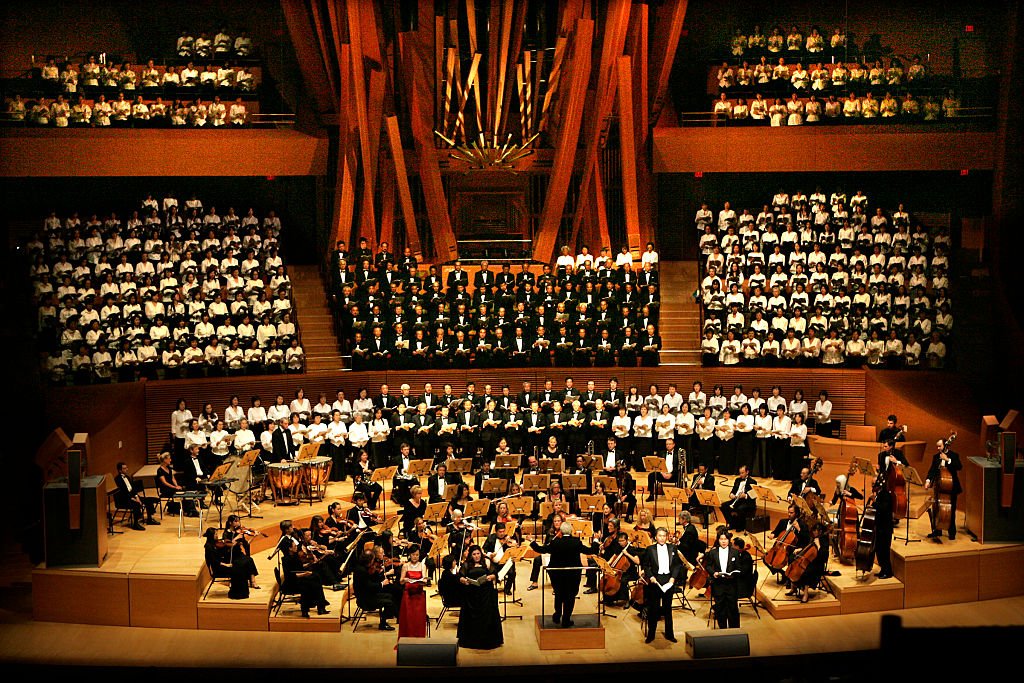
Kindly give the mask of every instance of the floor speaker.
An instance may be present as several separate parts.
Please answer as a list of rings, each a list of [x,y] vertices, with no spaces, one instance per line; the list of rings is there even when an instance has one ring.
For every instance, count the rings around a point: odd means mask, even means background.
[[[418,638],[404,637],[399,639],[397,649],[397,666],[436,666],[453,667],[457,665],[458,644],[454,638]]]
[[[714,630],[687,631],[685,637],[687,653],[695,659],[749,656],[750,652],[748,633],[739,629],[721,629]]]

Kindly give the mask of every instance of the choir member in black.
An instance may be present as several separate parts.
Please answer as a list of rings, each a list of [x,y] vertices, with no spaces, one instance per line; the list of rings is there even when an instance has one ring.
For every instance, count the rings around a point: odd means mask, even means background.
[[[385,575],[385,568],[373,550],[367,550],[360,557],[354,572],[354,590],[357,606],[366,611],[379,610],[379,629],[385,631],[394,631],[394,627],[387,623],[388,619],[396,617],[398,613],[398,606],[395,600],[395,594],[392,589],[393,581]]]
[[[664,528],[658,528],[654,536],[655,543],[645,549],[641,559],[642,574],[647,583],[644,593],[645,606],[647,617],[647,632],[646,643],[652,643],[655,637],[659,619],[664,619],[664,637],[671,642],[676,642],[672,615],[673,597],[677,587],[685,584],[686,576],[685,569],[679,557],[677,546],[668,542],[668,531]]]
[[[469,550],[468,555],[459,572],[459,580],[462,585],[462,603],[459,616],[458,633],[458,642],[460,647],[487,650],[499,647],[503,644],[503,637],[498,597],[495,585],[497,580],[497,568],[485,556],[480,546],[473,545]]]
[[[883,579],[893,577],[890,553],[895,524],[893,517],[894,511],[894,502],[893,497],[884,484],[884,474],[888,468],[901,464],[908,464],[901,450],[895,448],[895,440],[889,440],[886,445],[886,450],[879,453],[878,462],[880,477],[883,481],[876,494],[875,498],[876,520],[875,518],[876,557],[880,570],[877,576]]]
[[[496,571],[500,571],[503,567],[499,562],[507,550],[517,547],[518,543],[513,537],[508,534],[507,526],[502,523],[493,527],[492,533],[488,535],[482,546],[485,556],[494,563]],[[512,565],[504,578],[504,591],[506,595],[511,595],[514,591],[514,587],[516,574],[515,563],[510,561]]]
[[[313,558],[307,558],[299,555],[299,544],[289,542],[283,545],[282,567],[284,576],[283,581],[283,589],[285,593],[299,593],[302,617],[308,618],[310,608],[316,606],[318,615],[328,614],[327,606],[329,605],[325,598],[322,584],[311,569]],[[305,565],[304,559],[309,562],[310,566]]]
[[[809,539],[801,552],[807,552],[812,545],[816,551],[815,556],[798,580],[794,582],[794,588],[802,603],[808,602],[811,591],[817,588],[825,572],[829,555],[829,546],[827,528],[820,523],[812,526],[810,530]]]
[[[959,471],[963,468],[959,454],[949,449],[946,442],[940,439],[936,444],[937,451],[933,456],[926,478],[925,487],[929,489],[938,487],[941,474],[943,467],[948,471],[952,479],[952,489],[949,496],[951,507],[950,525],[947,531],[951,541],[956,538],[956,522],[957,498],[963,490],[959,478]],[[942,530],[937,527],[938,517],[935,513],[934,507],[929,507],[932,529],[929,538],[941,538]]]
[[[143,523],[150,525],[157,525],[161,523],[154,518],[155,507],[160,499],[146,496],[144,487],[140,484],[136,483],[129,473],[127,463],[119,462],[117,466],[115,501],[118,508],[130,510],[132,522],[131,527],[136,530],[145,530]],[[142,516],[145,511],[145,518]]]
[[[472,399],[464,398],[462,410],[457,415],[457,432],[461,445],[460,452],[461,458],[476,458],[479,434],[479,418]]]
[[[702,462],[697,465],[697,471],[689,485],[693,491],[700,490],[711,491],[715,490],[715,476],[707,471],[707,464]],[[695,493],[689,497],[689,509],[691,513],[703,515],[704,522],[704,526],[708,526],[709,507],[700,505]]]
[[[637,363],[637,356],[639,340],[635,334],[631,325],[623,328],[621,339],[618,340],[618,365],[624,367],[636,367]]]
[[[906,440],[905,432],[902,427],[897,426],[898,419],[895,414],[890,414],[887,418],[887,426],[880,431],[878,439],[879,443],[885,444],[891,440],[895,442],[902,442]]]
[[[493,458],[498,441],[501,436],[503,421],[503,414],[498,410],[494,399],[488,399],[486,409],[479,415],[480,425],[480,445],[482,449],[482,459],[487,462]]]
[[[730,542],[730,535],[726,530],[718,534],[715,547],[710,549],[704,556],[704,564],[710,576],[714,612],[719,628],[739,628],[740,624],[738,605],[738,588],[737,583],[740,573],[739,554]]]
[[[730,529],[741,531],[745,530],[747,519],[756,512],[756,499],[749,488],[758,483],[749,476],[749,469],[745,466],[741,466],[739,472],[739,476],[735,481],[728,499],[721,507]]]
[[[359,452],[358,459],[353,468],[353,478],[355,491],[362,493],[366,498],[369,509],[376,509],[377,503],[384,489],[379,482],[373,482],[371,479],[374,469],[371,465],[368,452],[364,449]]]
[[[628,464],[625,460],[617,460],[616,465],[615,476],[618,487],[618,492],[613,494],[616,498],[619,514],[624,514],[627,522],[632,523],[633,517],[637,502],[635,493],[636,489],[636,482],[632,475],[629,471]]]
[[[433,458],[434,453],[433,451],[435,430],[434,419],[427,411],[427,407],[425,403],[420,403],[417,410],[417,414],[412,417],[412,431],[413,447],[418,459]]]
[[[543,554],[551,554],[548,566],[550,579],[554,593],[554,601],[553,622],[565,628],[573,626],[572,615],[582,576],[582,570],[571,568],[580,566],[581,555],[594,555],[600,551],[596,540],[586,547],[580,539],[572,535],[572,526],[567,522],[561,522],[555,535],[548,543],[542,545],[532,542],[531,547],[534,551]]]
[[[666,483],[676,483],[678,476],[680,459],[675,444],[675,439],[671,437],[666,440],[666,449],[664,453],[666,473],[652,471],[648,475],[648,502],[653,501],[658,494],[659,484]]]
[[[546,546],[557,536],[563,523],[565,523],[565,517],[560,513],[553,513],[550,524],[546,524],[544,528],[544,540]],[[527,591],[537,590],[541,569],[543,565],[541,556],[539,554],[533,561],[530,578],[530,584]]]
[[[594,441],[597,450],[610,441],[612,417],[604,409],[604,403],[602,399],[598,398],[595,402],[594,409],[587,414],[585,433],[588,439]]]
[[[531,410],[524,418],[524,427],[526,438],[525,444],[529,449],[529,451],[538,451],[546,445],[547,417],[541,410],[540,402],[534,401],[531,405]]]
[[[816,480],[811,476],[810,468],[805,467],[801,469],[799,478],[792,482],[791,486],[788,493],[787,499],[791,500],[795,496],[804,496],[809,493],[813,493],[821,496],[822,494],[820,486]]]
[[[510,454],[521,454],[523,449],[524,429],[523,414],[519,409],[519,404],[514,401],[512,401],[504,417],[505,421],[504,428],[504,435]]]
[[[641,333],[639,342],[641,351],[641,365],[645,367],[655,367],[659,365],[660,361],[660,350],[662,343],[660,335],[657,333],[653,324],[649,324],[644,332]]]

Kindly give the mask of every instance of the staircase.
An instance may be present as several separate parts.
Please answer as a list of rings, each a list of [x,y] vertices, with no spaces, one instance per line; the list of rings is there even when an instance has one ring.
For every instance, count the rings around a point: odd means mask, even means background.
[[[662,262],[659,267],[661,304],[659,330],[662,338],[661,365],[675,366],[679,365],[696,366],[701,364],[700,341],[700,311],[690,295],[698,286],[698,274],[696,261],[679,261],[677,262]]]
[[[318,266],[313,265],[297,265],[290,268],[294,303],[301,340],[301,344],[306,354],[306,373],[327,372],[336,372],[342,370],[343,364],[335,331],[333,315],[328,305],[324,287]]]

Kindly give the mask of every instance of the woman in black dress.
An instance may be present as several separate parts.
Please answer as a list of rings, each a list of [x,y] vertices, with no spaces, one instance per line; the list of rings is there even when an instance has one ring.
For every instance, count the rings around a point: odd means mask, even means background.
[[[458,643],[460,647],[489,650],[503,645],[503,635],[499,609],[499,602],[495,584],[497,577],[497,570],[489,560],[484,557],[481,547],[474,544],[469,550],[468,558],[460,570],[460,582],[462,586],[462,602],[458,626]]]
[[[817,551],[816,555],[802,575],[794,584],[794,588],[802,603],[808,602],[811,591],[817,587],[825,571],[829,555],[829,546],[826,528],[822,524],[817,524],[811,528],[811,536],[809,546],[815,546]]]

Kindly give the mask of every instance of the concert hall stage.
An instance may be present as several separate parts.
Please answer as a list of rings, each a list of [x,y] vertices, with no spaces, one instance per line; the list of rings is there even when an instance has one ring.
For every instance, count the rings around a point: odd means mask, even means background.
[[[282,665],[276,655],[268,660],[268,650],[279,653],[315,645],[317,666],[362,667],[394,666],[395,633],[376,630],[374,620],[360,622],[357,630],[340,618],[355,610],[354,600],[346,606],[347,591],[327,592],[331,614],[302,620],[295,605],[286,603],[277,615],[272,609],[276,592],[270,550],[278,537],[277,523],[292,518],[299,526],[326,509],[326,503],[274,507],[269,501],[261,506],[263,518],[244,521],[270,535],[252,543],[260,588],[243,601],[228,600],[226,585],[215,583],[204,599],[209,577],[203,563],[203,542],[192,519],[188,532],[179,539],[173,517],[164,517],[164,525],[110,538],[110,556],[101,568],[63,569],[36,568],[32,573],[33,621],[0,625],[0,638],[20,657],[36,657],[47,649],[29,646],[40,639],[69,638],[56,656],[59,662],[139,663],[136,647],[149,651],[154,628],[173,636],[174,645],[202,653],[188,665],[200,666],[216,649],[238,647],[247,651],[242,666]],[[964,531],[954,542],[925,540],[904,546],[898,536],[892,546],[897,578],[882,581],[871,575],[862,580],[851,568],[830,562],[842,575],[828,580],[836,595],[819,592],[805,605],[795,601],[759,566],[758,615],[747,602],[740,607],[743,628],[750,634],[752,656],[872,649],[878,646],[878,621],[883,611],[900,610],[908,624],[1024,624],[1024,587],[1020,567],[1024,565],[1024,544],[977,545]],[[551,591],[527,591],[529,561],[518,568],[517,595],[524,605],[507,604],[508,621],[504,622],[505,646],[494,652],[460,651],[460,666],[484,666],[673,660],[686,659],[683,633],[709,627],[709,602],[692,589],[686,595],[695,612],[675,610],[676,645],[659,638],[645,647],[638,613],[630,608],[611,607],[601,623],[607,633],[603,650],[538,650],[534,622],[543,596],[551,610]],[[433,635],[454,635],[458,616],[450,612],[440,624],[431,623]],[[347,507],[351,483],[331,483],[326,500],[342,500]],[[596,596],[582,595],[576,606],[580,614],[596,611]],[[927,518],[911,521],[911,539],[918,539],[928,531]],[[657,523],[672,527],[671,512],[660,502]],[[442,608],[437,596],[428,599],[428,613],[436,618]],[[784,514],[783,504],[768,506],[772,521]],[[782,498],[787,483],[771,482],[770,486]],[[105,645],[110,638],[129,647],[112,649]],[[983,603],[975,601],[992,597],[1001,599]]]

